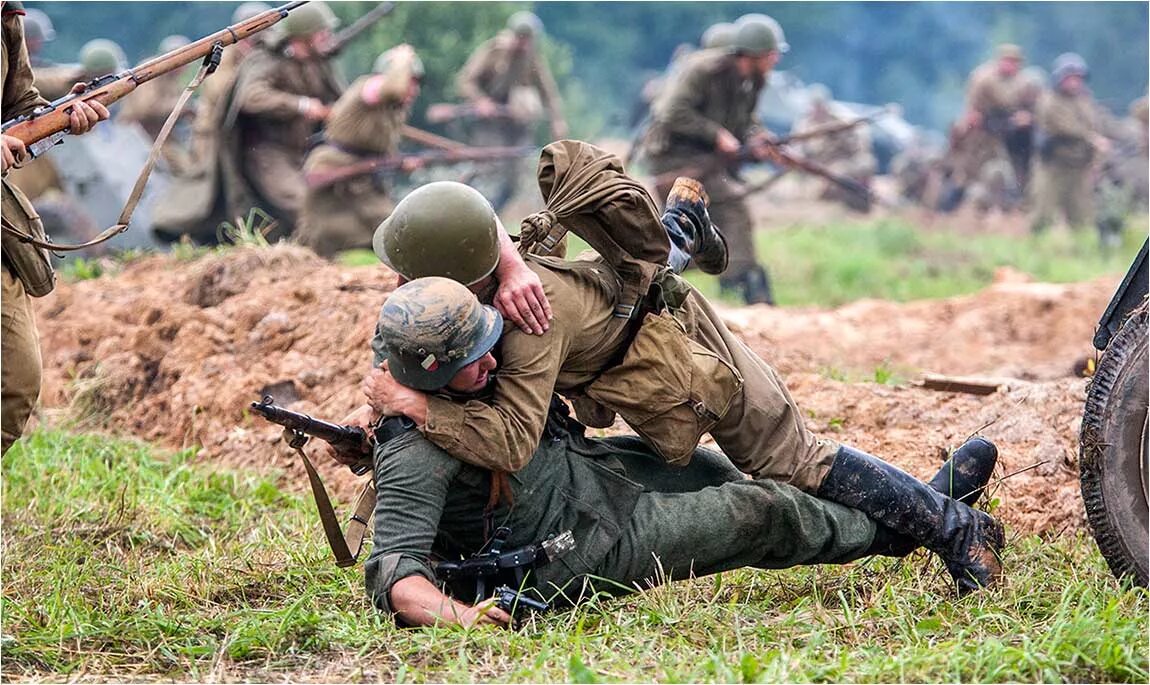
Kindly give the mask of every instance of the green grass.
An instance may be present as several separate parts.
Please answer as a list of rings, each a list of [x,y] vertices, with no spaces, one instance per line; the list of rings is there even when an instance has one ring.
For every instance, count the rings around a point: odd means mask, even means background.
[[[666,586],[623,600],[594,601],[575,611],[535,619],[518,632],[448,629],[400,630],[374,612],[363,595],[362,568],[338,569],[331,562],[309,501],[280,490],[269,476],[217,471],[190,462],[191,452],[157,455],[145,445],[89,435],[38,432],[14,448],[3,460],[2,659],[3,678],[235,680],[536,681],[988,681],[1147,681],[1147,592],[1117,585],[1088,538],[1017,539],[1004,557],[1011,579],[1002,587],[957,602],[947,590],[939,562],[925,557],[774,572],[742,571]]]

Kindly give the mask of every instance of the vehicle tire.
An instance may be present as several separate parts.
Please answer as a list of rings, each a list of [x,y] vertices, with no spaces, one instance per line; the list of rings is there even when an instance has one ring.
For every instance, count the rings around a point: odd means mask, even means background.
[[[1114,574],[1120,579],[1129,577],[1143,587],[1147,587],[1150,558],[1147,482],[1150,477],[1150,424],[1148,420],[1148,349],[1147,304],[1146,299],[1131,313],[1103,353],[1089,387],[1080,434],[1080,484],[1089,523],[1098,546]]]

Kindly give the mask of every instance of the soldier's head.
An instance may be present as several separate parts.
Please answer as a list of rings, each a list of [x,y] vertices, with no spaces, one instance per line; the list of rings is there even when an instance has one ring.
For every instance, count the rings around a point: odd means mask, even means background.
[[[235,8],[231,20],[232,24],[237,24],[247,20],[273,8],[264,2],[254,1],[249,1],[242,3]]]
[[[737,28],[734,23],[726,22],[720,22],[711,25],[704,31],[700,39],[700,47],[704,49],[729,49],[733,47]]]
[[[49,42],[55,39],[55,32],[54,27],[48,15],[38,8],[25,8],[24,25],[25,40],[29,53],[34,56],[39,53],[44,43]]]
[[[764,78],[777,63],[780,57],[777,38],[769,23],[753,15],[746,15],[737,21],[733,47],[739,71],[745,78],[755,76]]]
[[[737,24],[744,23],[750,21],[756,21],[766,24],[771,30],[775,37],[777,48],[780,54],[786,54],[789,50],[789,45],[786,40],[784,31],[780,23],[775,19],[769,15],[758,13],[750,13],[742,15],[736,23]]]
[[[327,4],[318,0],[314,0],[293,10],[277,25],[281,27],[280,34],[288,41],[289,51],[293,56],[310,57],[316,54],[331,41],[333,31],[339,24],[339,20]]]
[[[832,94],[828,86],[820,83],[815,83],[807,88],[807,92],[812,109],[818,112],[823,112],[827,111],[830,104],[833,100]]]
[[[1052,66],[1052,80],[1054,87],[1063,92],[1072,95],[1079,95],[1085,89],[1085,81],[1089,74],[1087,64],[1081,56],[1075,53],[1063,53],[1056,58]]]
[[[496,363],[491,351],[503,332],[503,319],[495,308],[481,304],[473,293],[454,280],[437,277],[426,277],[411,281],[399,287],[388,297],[381,310],[377,326],[382,349],[377,349],[386,360],[389,373],[401,384],[427,393],[445,389],[464,394],[476,393],[486,387]]]
[[[531,48],[535,41],[543,33],[543,25],[538,16],[531,12],[525,11],[515,12],[508,20],[507,27],[515,38],[515,46],[517,50],[526,50]]]
[[[389,75],[393,69],[405,69],[409,76],[409,86],[403,101],[403,106],[410,106],[418,96],[420,92],[422,81],[425,75],[425,69],[422,61],[411,46],[406,44],[401,44],[381,53],[376,59],[373,65],[373,73],[381,75]]]
[[[87,79],[118,72],[127,66],[127,60],[124,52],[120,46],[113,41],[105,39],[94,39],[83,45],[80,51],[80,63]]]
[[[273,8],[265,2],[253,1],[244,2],[237,6],[233,12],[230,24],[239,24]],[[283,27],[279,23],[270,28],[247,38],[236,44],[242,53],[246,53],[251,50],[254,44],[275,44]]]
[[[1013,77],[1019,72],[1024,61],[1024,53],[1019,45],[1005,43],[1007,44],[1000,44],[996,49],[996,61],[998,73],[1002,76],[1007,77]]]
[[[458,182],[442,181],[423,185],[401,199],[390,216],[377,227],[373,237],[373,248],[379,258],[406,281],[432,276],[449,278],[476,290],[484,289],[499,263],[499,220],[489,201],[474,188]]]

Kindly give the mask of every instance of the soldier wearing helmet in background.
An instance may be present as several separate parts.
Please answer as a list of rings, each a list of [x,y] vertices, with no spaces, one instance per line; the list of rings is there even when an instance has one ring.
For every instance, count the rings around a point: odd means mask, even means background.
[[[1047,229],[1057,211],[1062,213],[1071,228],[1081,228],[1094,223],[1093,181],[1092,172],[1097,160],[1109,150],[1110,144],[1100,131],[1096,104],[1085,82],[1088,75],[1087,64],[1078,54],[1064,53],[1055,59],[1051,75],[1053,87],[1040,98],[1035,121],[1039,130],[1039,160],[1036,173],[1035,206],[1032,228],[1036,233]]]
[[[658,189],[660,196],[667,193],[671,176],[683,169],[706,170],[697,176],[705,185],[713,203],[711,211],[730,246],[730,264],[720,281],[725,290],[739,290],[748,304],[774,302],[766,269],[756,261],[753,233],[753,222],[745,201],[739,196],[741,187],[731,175],[730,168],[739,156],[748,154],[755,159],[772,158],[766,132],[757,122],[755,112],[760,94],[781,54],[778,39],[770,24],[760,19],[743,17],[738,23],[733,47],[703,50],[688,57],[674,81],[654,105],[652,125],[645,148],[652,172],[668,179],[665,186]]]
[[[186,74],[180,70],[176,70],[143,84],[133,92],[133,96],[125,100],[119,115],[121,123],[138,122],[152,140],[156,138],[168,116],[173,109],[185,86]],[[155,56],[161,55],[188,45],[191,41],[184,35],[169,35],[161,41]]]
[[[402,127],[419,92],[424,70],[422,62],[409,45],[404,44],[382,53],[376,60],[371,74],[360,77],[350,86],[333,106],[320,144],[309,153],[304,163],[304,175],[343,167],[362,159],[394,155],[398,152]],[[357,248],[370,249],[375,228],[389,215],[394,205],[380,174],[369,173],[321,187],[309,187],[305,196],[296,237],[299,242],[327,258],[340,251]]]
[[[18,164],[37,164],[38,160],[29,160],[24,143],[18,138],[2,135],[2,207],[0,213],[3,222],[1,286],[3,322],[0,334],[0,421],[0,454],[4,453],[21,435],[39,396],[41,380],[41,357],[31,298],[44,296],[54,289],[54,272],[47,252],[19,239],[23,235],[45,240],[44,229],[37,213],[27,198],[8,178],[8,171]],[[19,2],[0,2],[3,42],[0,75],[1,106],[6,119],[29,114],[36,108],[48,104],[36,88],[24,41],[23,8]],[[75,135],[83,134],[99,121],[108,119],[108,111],[102,104],[81,102],[70,107],[69,132]],[[73,90],[80,92],[84,87],[78,83]]]
[[[46,13],[38,9],[26,9],[26,14],[24,18],[25,34],[30,63],[35,74],[37,88],[46,99],[53,100],[66,95],[74,83],[83,80],[83,76],[75,65],[60,65],[46,59],[41,54],[44,43],[55,41],[56,33],[53,23]]]
[[[255,50],[241,65],[230,94],[224,126],[231,139],[224,145],[225,153],[239,155],[238,165],[225,164],[224,186],[229,193],[228,212],[230,217],[244,217],[253,205],[267,212],[277,221],[277,229],[270,238],[292,235],[305,192],[301,168],[309,146],[309,140],[327,119],[345,85],[324,51],[339,20],[324,2],[313,1],[294,10],[279,25],[278,42]],[[238,169],[241,178],[233,178],[233,169]]]
[[[869,130],[864,124],[833,133],[816,136],[802,142],[802,149],[806,159],[820,164],[839,174],[869,187],[877,168],[877,161],[874,157]],[[822,84],[815,84],[806,89],[810,99],[810,108],[805,116],[794,125],[793,134],[800,134],[843,123],[848,120],[832,112],[833,100],[829,88]],[[838,185],[823,181],[820,199],[841,202],[850,208],[865,212],[869,210],[871,203],[857,193],[846,192]]]
[[[567,137],[567,125],[562,111],[563,103],[554,79],[538,47],[543,34],[543,26],[537,15],[522,10],[511,16],[504,31],[481,45],[472,53],[457,79],[457,92],[473,106],[476,119],[472,124],[471,143],[478,146],[522,146],[533,144],[536,125],[545,112],[549,118],[551,136],[556,139]],[[492,167],[505,178],[493,202],[500,211],[518,190],[521,165],[517,160],[508,160]]]

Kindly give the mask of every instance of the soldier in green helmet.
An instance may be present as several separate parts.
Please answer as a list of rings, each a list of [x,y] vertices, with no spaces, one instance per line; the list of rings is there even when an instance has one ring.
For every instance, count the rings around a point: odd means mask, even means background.
[[[12,136],[1,135],[2,163],[0,167],[2,178],[2,214],[4,222],[0,284],[2,292],[2,328],[0,332],[0,356],[3,360],[0,376],[0,454],[4,454],[21,435],[39,397],[42,363],[31,298],[44,296],[53,290],[55,277],[49,254],[20,239],[20,233],[44,241],[44,228],[38,213],[23,192],[10,181],[9,172],[18,165],[39,165],[43,160],[30,160],[24,142]],[[24,38],[23,7],[19,2],[3,2],[0,6],[4,49],[0,71],[3,116],[7,119],[30,114],[37,108],[48,104],[36,88]],[[99,102],[78,102],[69,108],[69,134],[83,135],[98,122],[110,117],[107,108]],[[72,90],[80,93],[85,85],[77,83]]]
[[[538,121],[545,115],[549,118],[551,136],[556,139],[567,136],[567,125],[562,111],[563,103],[554,79],[537,45],[543,35],[543,24],[534,13],[522,11],[511,15],[504,31],[479,46],[468,59],[457,79],[457,91],[473,108],[475,119],[471,124],[470,136],[472,144],[479,146],[521,146],[533,144]],[[503,177],[503,182],[494,199],[495,208],[500,211],[517,191],[523,168],[516,159],[492,165],[492,173]]]
[[[553,391],[570,398],[581,420],[596,427],[611,425],[617,412],[671,463],[686,463],[703,433],[710,433],[739,470],[758,478],[785,481],[811,494],[863,509],[877,520],[914,537],[947,558],[952,575],[965,592],[995,581],[1002,568],[989,551],[1002,548],[1001,528],[992,518],[947,498],[941,498],[893,466],[853,448],[811,435],[778,373],[737,339],[703,296],[685,283],[675,304],[664,287],[665,304],[649,303],[630,309],[629,278],[605,260],[564,261],[529,255],[528,265],[539,276],[556,315],[550,330],[539,337],[506,330],[499,344],[501,370],[483,401],[445,397],[407,387],[383,369],[374,369],[363,381],[368,401],[358,414],[403,414],[416,423],[426,438],[461,461],[496,471],[517,472],[528,467],[547,420]],[[404,277],[448,276],[470,287],[484,303],[496,284],[486,276],[493,263],[474,265],[480,254],[458,249],[435,260],[415,251],[443,225],[451,226],[447,240],[465,247],[491,244],[493,209],[476,193],[451,184],[415,193],[401,202],[376,241],[387,259]],[[631,187],[619,164],[588,192],[605,199],[588,212],[561,218],[593,228],[611,220],[616,236],[650,235],[653,227],[665,226],[667,242],[681,245],[701,265],[715,272],[725,267],[725,259],[714,259],[717,233],[706,212],[706,197],[696,182],[684,178],[672,186],[663,218],[646,195],[620,192]],[[995,453],[991,444],[978,439],[967,449],[992,467]],[[572,165],[567,179],[583,178],[582,168],[602,168],[605,159],[592,155],[584,166]],[[563,183],[550,155],[541,164],[541,177]],[[380,327],[372,346],[378,354],[395,333]],[[545,156],[569,147],[574,140],[547,146]],[[686,261],[667,258],[678,270]],[[548,180],[545,197],[558,187]],[[932,534],[918,524],[930,519]]]
[[[709,26],[703,33],[700,39],[700,47],[703,49],[728,49],[733,46],[737,29],[736,24],[729,22],[721,22]]]
[[[652,107],[653,122],[644,145],[652,173],[668,179],[684,169],[703,170],[699,176],[713,200],[712,213],[730,245],[731,261],[728,270],[719,277],[725,290],[739,291],[748,304],[774,302],[766,269],[756,260],[753,236],[753,222],[745,201],[739,196],[741,188],[729,171],[737,156],[746,152],[756,159],[771,159],[765,131],[756,121],[755,110],[769,73],[781,56],[776,35],[767,22],[753,18],[737,21],[733,47],[700,50],[686,59],[672,82]],[[660,196],[668,192],[665,186],[658,188]]]
[[[226,153],[239,155],[235,163],[224,161],[224,187],[228,192],[229,217],[244,217],[252,206],[260,207],[275,217],[278,227],[271,238],[293,234],[306,191],[301,170],[311,137],[329,117],[332,105],[344,90],[345,84],[323,49],[329,45],[338,20],[325,2],[313,1],[293,10],[280,24],[277,43],[258,46],[240,67],[229,97],[223,124],[229,140],[224,146]]]
[[[418,95],[424,72],[422,61],[409,45],[403,44],[380,54],[371,73],[356,80],[333,106],[320,144],[310,151],[304,163],[305,174],[341,168],[365,158],[398,154],[402,128],[408,117],[411,105]],[[387,192],[386,178],[371,173],[339,181],[323,187],[309,187],[304,197],[296,239],[323,256],[330,257],[343,250],[371,247],[374,230],[391,212],[394,202]],[[413,164],[402,170],[409,172],[416,168]]]
[[[598,591],[619,595],[662,582],[706,575],[745,566],[771,570],[801,564],[844,563],[870,555],[906,556],[922,541],[876,521],[861,510],[844,506],[771,480],[747,479],[723,456],[697,447],[685,468],[670,468],[646,443],[631,436],[591,439],[560,402],[552,402],[531,460],[511,478],[454,456],[416,429],[374,447],[376,499],[373,549],[365,564],[367,593],[377,608],[409,626],[441,623],[510,625],[510,617],[477,592],[475,580],[441,582],[429,560],[466,558],[491,544],[488,522],[497,521],[505,530],[502,540],[507,559],[519,559],[513,551],[569,535],[573,549],[555,559],[521,566],[523,591],[563,608]],[[413,280],[392,293],[380,309],[374,361],[405,386],[457,400],[488,401],[498,363],[495,355],[502,327],[499,315],[455,280],[432,277]],[[971,492],[984,486],[993,465],[981,443],[959,448],[927,488],[938,498],[953,488]],[[513,569],[505,568],[482,577],[488,588],[503,583],[521,584]]]

